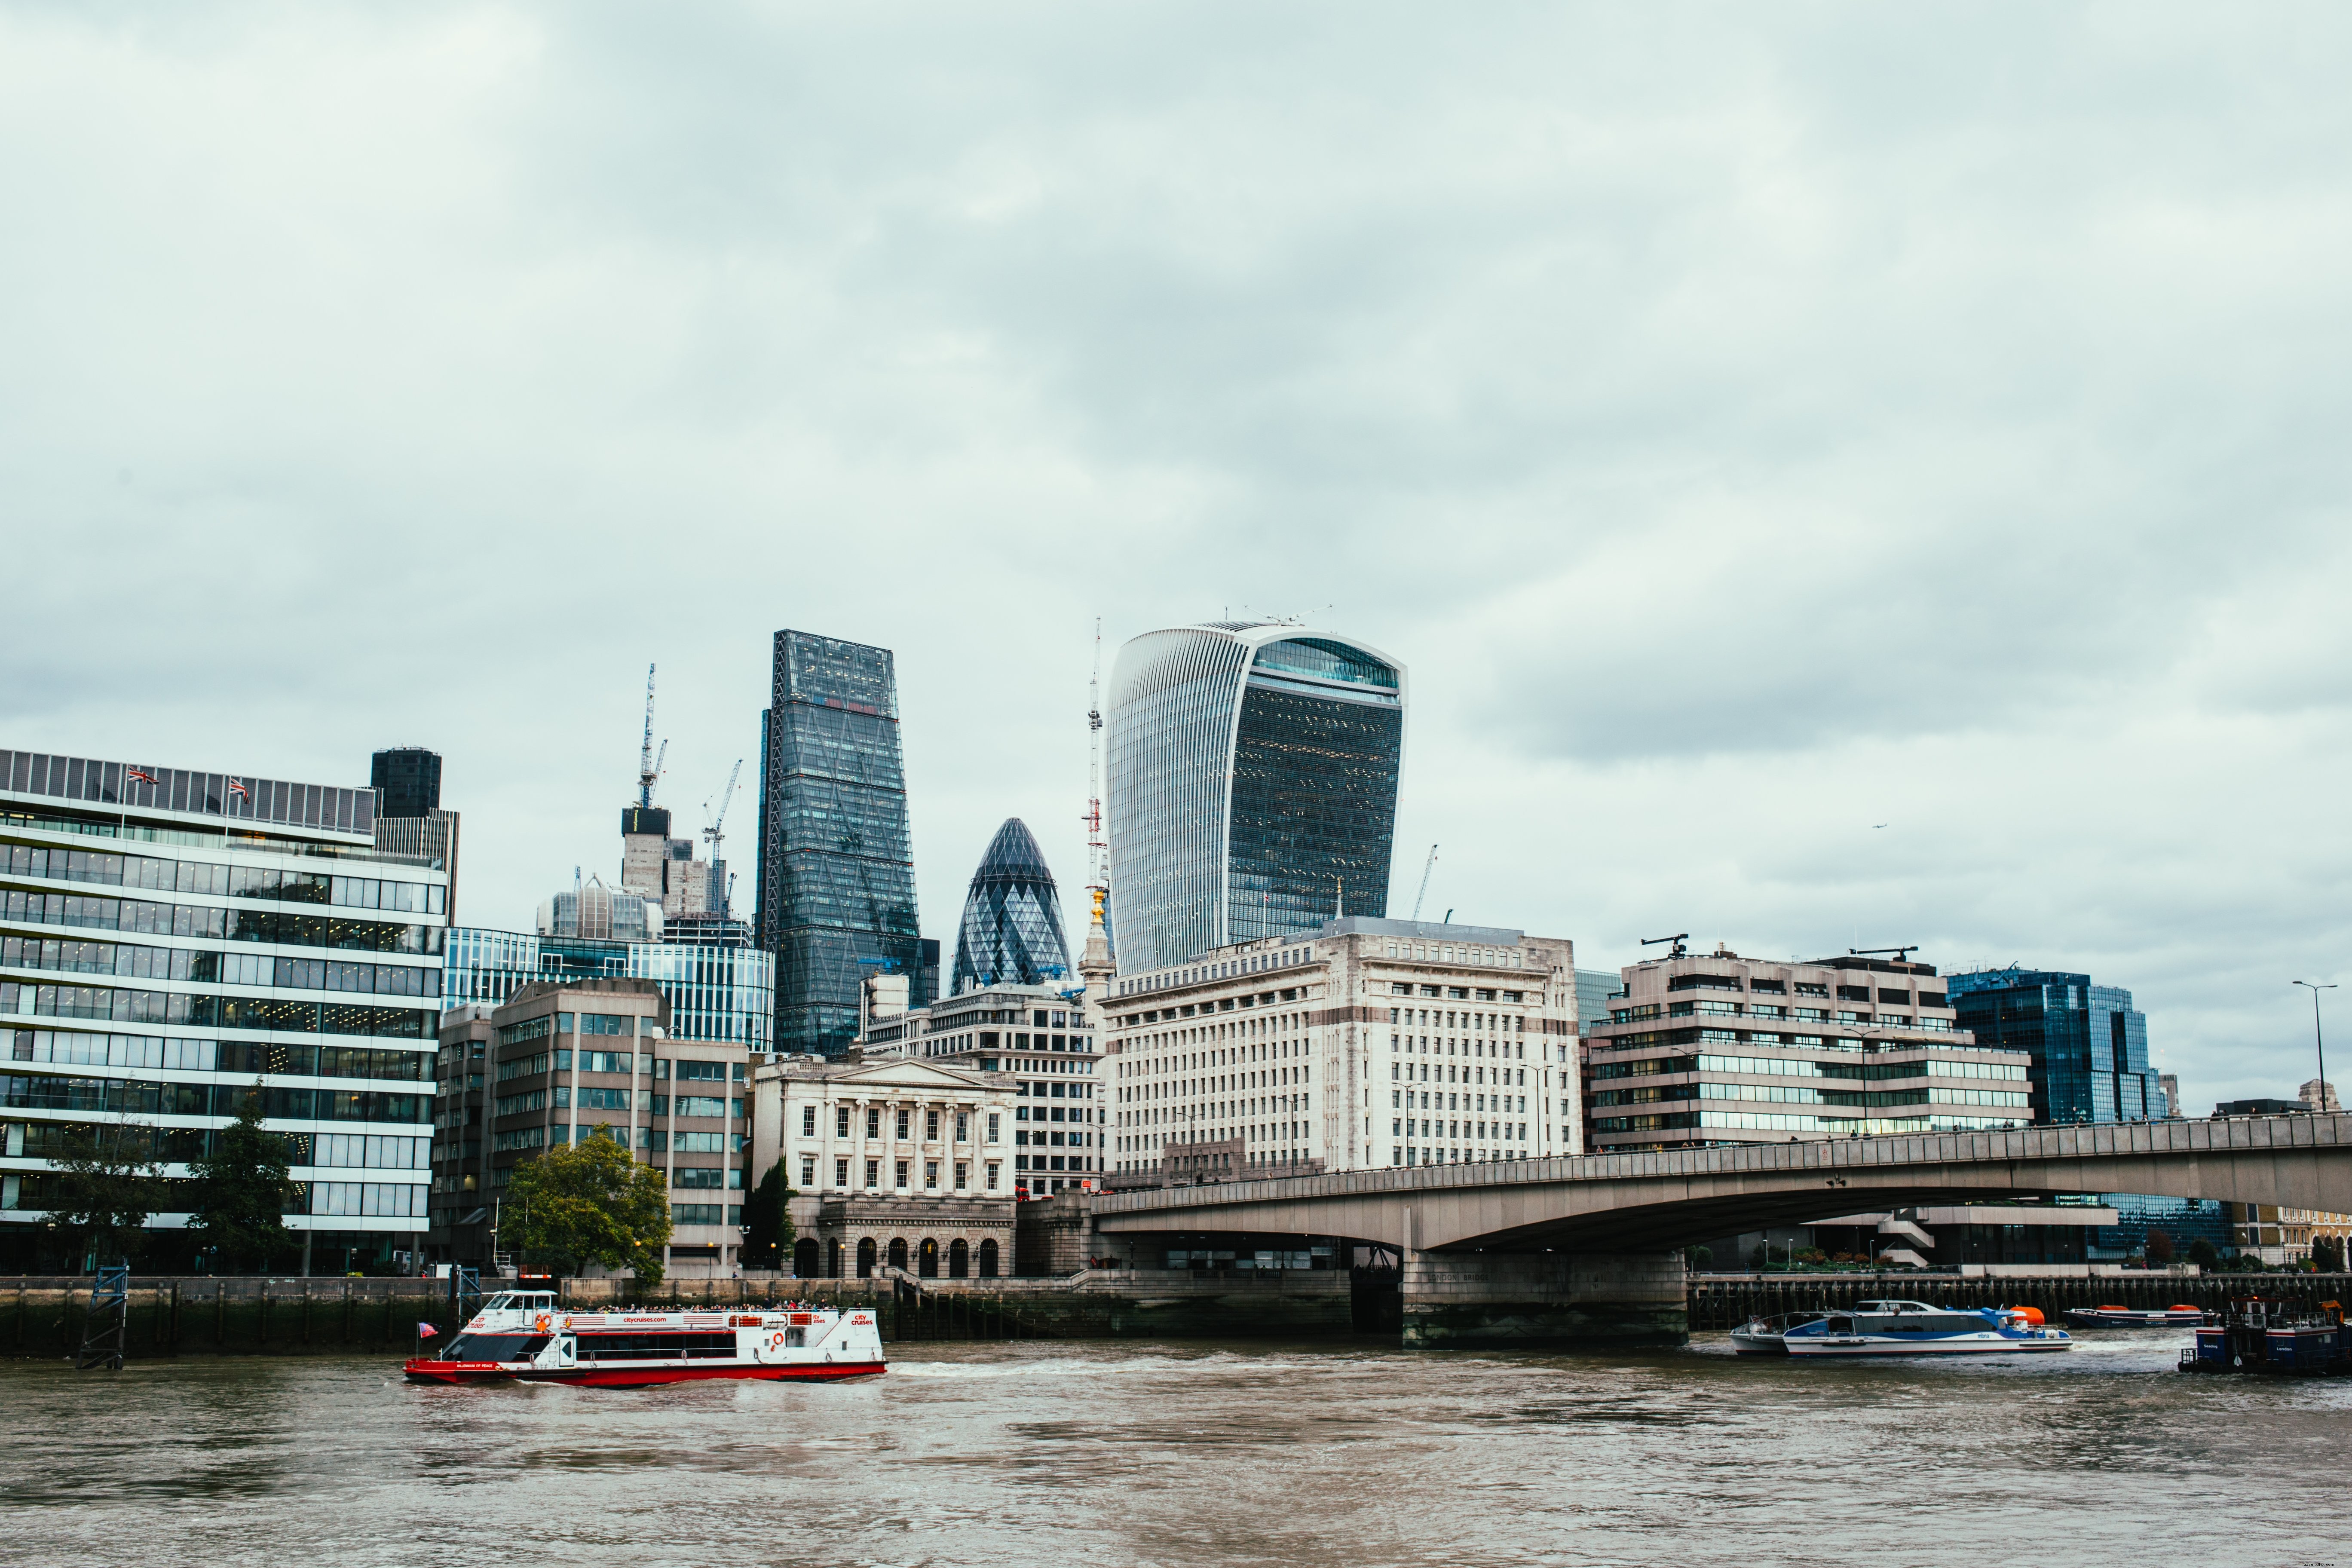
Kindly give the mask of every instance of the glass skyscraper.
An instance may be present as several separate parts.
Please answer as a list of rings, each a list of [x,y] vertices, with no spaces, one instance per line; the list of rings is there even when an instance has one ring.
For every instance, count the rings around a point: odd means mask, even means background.
[[[1165,966],[1214,947],[1313,929],[1338,914],[1385,917],[1402,754],[1406,682],[1402,667],[1357,640],[1273,623],[1217,622],[1147,633],[1124,645],[1114,671],[1108,720],[1108,822],[1117,955],[1123,973]]]
[[[950,987],[952,994],[993,985],[1038,985],[1067,980],[1071,968],[1055,882],[1032,834],[1019,818],[1010,818],[998,830],[972,879],[962,913]]]
[[[160,1164],[166,1182],[137,1260],[149,1268],[183,1269],[193,1262],[188,1181],[228,1120],[253,1102],[285,1145],[299,1194],[285,1223],[302,1238],[303,1257],[335,1270],[415,1251],[425,1227],[436,1024],[442,1005],[448,879],[442,861],[378,848],[375,791],[0,750],[0,1043],[7,1056],[0,1104],[0,1266],[16,1272],[83,1269],[91,1258],[62,1253],[41,1223],[62,1184],[51,1163],[92,1138],[105,1150]]]
[[[1958,1028],[1972,1031],[1979,1047],[2027,1051],[2036,1120],[2053,1123],[2108,1123],[2163,1119],[2168,1111],[2158,1077],[2148,1065],[2145,1015],[2134,1009],[2129,990],[2094,984],[2087,974],[2008,969],[1949,974],[1945,978]]]
[[[445,1005],[452,1008],[470,1003],[502,1005],[523,985],[535,983],[568,984],[585,979],[630,977],[653,980],[670,1005],[670,1038],[737,1044],[754,1053],[767,1052],[775,1006],[772,958],[768,952],[740,944],[604,940],[457,927],[448,932]]]
[[[905,973],[910,981],[910,1006],[932,1001],[919,941],[893,659],[890,650],[784,629],[774,637],[772,705],[761,713],[758,893],[754,923],[759,945],[776,956],[776,1051],[837,1056],[847,1050],[858,1033],[860,985],[869,973]]]

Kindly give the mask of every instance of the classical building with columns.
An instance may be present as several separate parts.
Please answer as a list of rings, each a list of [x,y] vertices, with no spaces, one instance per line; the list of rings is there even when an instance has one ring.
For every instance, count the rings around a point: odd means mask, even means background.
[[[1550,1156],[1580,1152],[1572,944],[1511,930],[1349,916],[1312,931],[1218,948],[1170,966],[1120,975],[1106,1002],[1112,1180],[1215,1181],[1278,1174]]]
[[[795,1247],[794,1272],[804,1277],[869,1277],[877,1267],[895,1265],[919,1274],[982,1275],[1010,1268],[1015,1082],[1008,1074],[905,1057],[834,1060],[808,1058],[781,1058],[753,1069],[751,1169],[761,1173],[781,1160],[803,1237]]]

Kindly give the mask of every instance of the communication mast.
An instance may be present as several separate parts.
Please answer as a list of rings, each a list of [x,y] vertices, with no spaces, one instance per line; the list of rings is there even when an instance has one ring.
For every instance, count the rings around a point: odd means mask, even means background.
[[[1099,910],[1100,895],[1108,891],[1108,849],[1100,790],[1102,717],[1099,700],[1099,677],[1101,645],[1101,624],[1098,616],[1095,629],[1093,667],[1089,685],[1089,794],[1087,810],[1081,819],[1088,831],[1088,889],[1097,895],[1097,905]]]

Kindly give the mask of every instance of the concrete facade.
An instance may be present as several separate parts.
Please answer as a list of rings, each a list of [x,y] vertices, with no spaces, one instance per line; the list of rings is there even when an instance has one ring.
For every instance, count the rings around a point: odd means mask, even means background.
[[[1684,1263],[1677,1252],[1601,1255],[1475,1253],[1455,1254],[1407,1250],[1402,1278],[1402,1342],[1406,1348],[1433,1349],[1546,1346],[1637,1349],[1676,1346],[1688,1338]]]
[[[924,1279],[997,1279],[1008,1272],[1014,1249],[1014,1204],[1006,1198],[845,1195],[824,1198],[817,1205],[813,1232],[796,1238],[793,1272],[801,1278],[871,1279],[889,1267]]]
[[[752,1074],[751,1168],[762,1175],[778,1160],[784,1162],[786,1184],[803,1194],[939,1199],[1010,1199],[1013,1192],[1011,1164],[1015,1101],[1013,1080],[1006,1074],[905,1058],[835,1060],[791,1057],[758,1066]]]
[[[1571,943],[1512,930],[1349,917],[1307,933],[1217,949],[1177,966],[1119,977],[1106,1004],[1112,1101],[1110,1164],[1114,1174],[1155,1172],[1193,1145],[1241,1142],[1244,1179],[1317,1169],[1332,1172],[1544,1158],[1581,1147],[1575,1082],[1576,1005]]]

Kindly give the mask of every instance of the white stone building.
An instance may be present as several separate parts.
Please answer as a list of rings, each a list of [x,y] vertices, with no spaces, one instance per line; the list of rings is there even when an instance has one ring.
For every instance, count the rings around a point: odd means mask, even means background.
[[[1347,917],[1310,932],[1219,948],[1176,965],[1119,977],[1106,1002],[1111,1172],[1211,1179],[1571,1154],[1580,1151],[1572,943],[1564,939],[1530,938],[1517,930]]]
[[[1014,1083],[1005,1074],[904,1058],[835,1061],[811,1058],[784,1058],[753,1068],[752,1170],[761,1175],[781,1158],[787,1184],[803,1197],[850,1194],[1011,1199]]]

